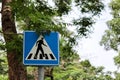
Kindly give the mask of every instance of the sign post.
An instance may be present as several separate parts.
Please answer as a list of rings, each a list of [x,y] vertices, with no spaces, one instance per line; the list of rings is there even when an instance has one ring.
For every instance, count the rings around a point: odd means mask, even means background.
[[[44,67],[42,66],[38,66],[38,80],[44,80]]]
[[[44,67],[42,66],[52,66],[59,65],[59,36],[57,32],[51,32],[50,34],[42,35],[38,35],[36,32],[32,31],[25,31],[24,34],[23,50],[23,61],[24,65],[32,65],[39,66],[38,69],[39,80],[43,80],[44,78]]]

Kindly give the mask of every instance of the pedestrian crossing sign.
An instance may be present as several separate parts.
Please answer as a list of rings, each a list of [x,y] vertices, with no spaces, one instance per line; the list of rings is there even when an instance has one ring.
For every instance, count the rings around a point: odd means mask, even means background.
[[[49,65],[47,66],[52,65],[59,65],[59,37],[58,32],[52,32],[43,36],[44,35],[39,35],[34,31],[25,31],[24,34],[23,50],[23,63],[26,65]]]

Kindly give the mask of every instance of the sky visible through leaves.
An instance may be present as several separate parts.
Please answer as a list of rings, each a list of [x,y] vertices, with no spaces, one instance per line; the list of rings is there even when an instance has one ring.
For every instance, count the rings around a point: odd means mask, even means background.
[[[94,26],[94,30],[92,34],[90,34],[90,37],[86,39],[86,38],[83,39],[79,41],[79,48],[77,48],[78,51],[80,55],[82,60],[89,59],[92,64],[92,65],[97,66],[103,66],[105,67],[105,71],[114,71],[118,68],[114,65],[114,59],[113,61],[114,56],[118,55],[117,54],[116,52],[112,50],[108,51],[105,50],[104,47],[99,45],[101,39],[103,34],[104,34],[104,32],[107,28],[106,22],[112,18],[112,16],[110,14],[110,10],[108,6],[108,3],[111,1],[109,0],[103,0],[105,5],[105,10],[103,11],[101,16],[99,17],[98,18],[95,25]]]

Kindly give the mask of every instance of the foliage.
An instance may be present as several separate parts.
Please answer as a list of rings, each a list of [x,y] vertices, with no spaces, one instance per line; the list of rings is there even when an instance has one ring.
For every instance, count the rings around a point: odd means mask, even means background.
[[[103,10],[103,3],[101,1],[97,0],[83,0],[85,1],[81,0],[75,0],[76,4],[80,9],[81,12],[84,13],[91,13],[92,15],[96,15],[100,14],[101,10],[102,8]]]
[[[111,76],[111,74],[103,72],[104,68],[102,67],[97,67],[97,68],[91,65],[91,64],[88,60],[82,61],[80,63],[79,59],[79,55],[72,49],[69,49],[70,45],[70,44],[68,45],[67,41],[64,41],[64,39],[61,39],[60,42],[60,50],[61,54],[60,52],[61,57],[60,61],[60,65],[56,67],[54,67],[54,73],[53,71],[54,79],[57,80],[114,80]],[[47,80],[51,80],[48,78],[44,79]]]
[[[71,42],[69,41],[73,39],[70,39],[66,41],[65,39],[61,39],[60,42],[60,54],[61,60],[66,61],[64,62],[69,62],[74,60],[75,59],[79,59],[79,55],[75,53],[77,52],[71,48],[73,47],[71,46],[75,45]],[[73,41],[74,43],[74,38]],[[74,54],[74,55],[73,56],[73,54]]]
[[[115,78],[116,76],[115,80],[119,80],[120,78],[120,73],[116,72],[115,73]]]
[[[8,80],[7,71],[8,73],[8,65],[5,52],[1,51],[0,54],[0,80]]]
[[[118,47],[120,43],[119,42],[119,38],[117,34],[116,36],[112,30],[107,30],[104,32],[107,32],[103,35],[102,39],[100,43],[102,45],[104,45],[105,49],[108,50],[113,49],[117,51],[118,49]]]
[[[120,14],[119,16],[120,12],[120,8],[119,10],[120,6],[120,0],[112,0],[109,5],[109,6],[111,9],[111,13],[113,17],[112,19],[107,22],[108,26],[108,30],[106,30],[104,35],[103,36],[101,41],[100,44],[105,46],[105,49],[108,50],[112,49],[118,52],[118,55],[114,57],[114,61],[115,63],[118,67],[119,70],[120,64],[120,25],[119,27],[120,23]],[[119,71],[115,72],[115,80],[119,80],[120,78],[119,72],[117,72]]]
[[[5,56],[6,56],[5,52],[1,51],[0,54],[0,75],[5,75],[7,72],[8,71],[7,60]]]
[[[108,26],[108,30],[106,30],[104,35],[103,36],[102,40],[101,41],[101,45],[104,45],[106,50],[108,50],[112,49],[119,52],[120,48],[119,49],[120,43],[120,25],[119,27],[120,21],[120,14],[119,16],[120,9],[119,11],[120,5],[120,0],[112,0],[110,4],[109,4],[112,11],[111,13],[113,17],[113,19],[107,22]],[[119,57],[120,55],[119,55],[114,58],[116,66],[117,65],[119,65],[119,60],[120,62]]]
[[[73,23],[77,28],[78,34],[86,36],[86,32],[89,32],[90,25],[91,27],[94,22],[94,16],[99,15],[101,11],[104,7],[102,2],[98,0],[83,0],[85,1],[79,0],[54,0],[52,1],[54,5],[52,7],[47,1],[39,0],[32,1],[32,0],[21,1],[17,0],[13,0],[11,6],[12,4],[12,7],[13,11],[16,16],[16,20],[20,22],[26,24],[23,26],[22,24],[22,28],[26,29],[27,30],[34,30],[38,32],[43,31],[57,31],[61,33],[61,35],[68,33],[66,29],[65,22],[63,22],[62,18],[59,18],[63,15],[67,15],[70,12],[73,5],[71,4],[73,3],[77,4],[73,7],[76,7],[81,10],[78,12],[81,12],[80,17],[78,19],[72,20],[74,21],[70,23]],[[89,15],[87,18],[86,14],[90,14]],[[81,15],[85,15],[86,16],[81,16]]]
[[[114,57],[114,61],[117,66],[120,67],[120,51],[116,57]]]
[[[8,76],[4,75],[0,75],[0,80],[8,80]]]
[[[113,79],[110,74],[105,74],[103,71],[103,67],[100,67],[96,68],[93,66],[91,66],[90,62],[87,60],[84,61],[76,63],[73,63],[73,62],[65,67],[61,67],[62,65],[62,63],[59,67],[55,67],[54,72],[55,78],[54,76],[55,80],[113,80]],[[90,66],[87,65],[90,64]]]

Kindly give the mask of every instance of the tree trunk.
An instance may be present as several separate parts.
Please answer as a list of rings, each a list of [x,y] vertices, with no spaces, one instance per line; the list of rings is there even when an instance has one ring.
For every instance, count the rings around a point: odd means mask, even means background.
[[[10,6],[8,4],[13,0],[2,0],[2,11],[1,9],[2,17],[2,29],[4,37],[6,44],[11,43],[13,41],[14,37],[14,36],[18,36],[17,33],[15,25],[14,16],[12,12],[12,10]],[[26,77],[27,73],[26,70],[23,64],[22,65],[22,61],[19,60],[21,54],[22,57],[22,53],[17,53],[15,49],[10,50],[8,46],[6,46],[7,50],[7,55],[8,65],[9,69],[8,70],[9,80],[27,80],[27,75]]]

